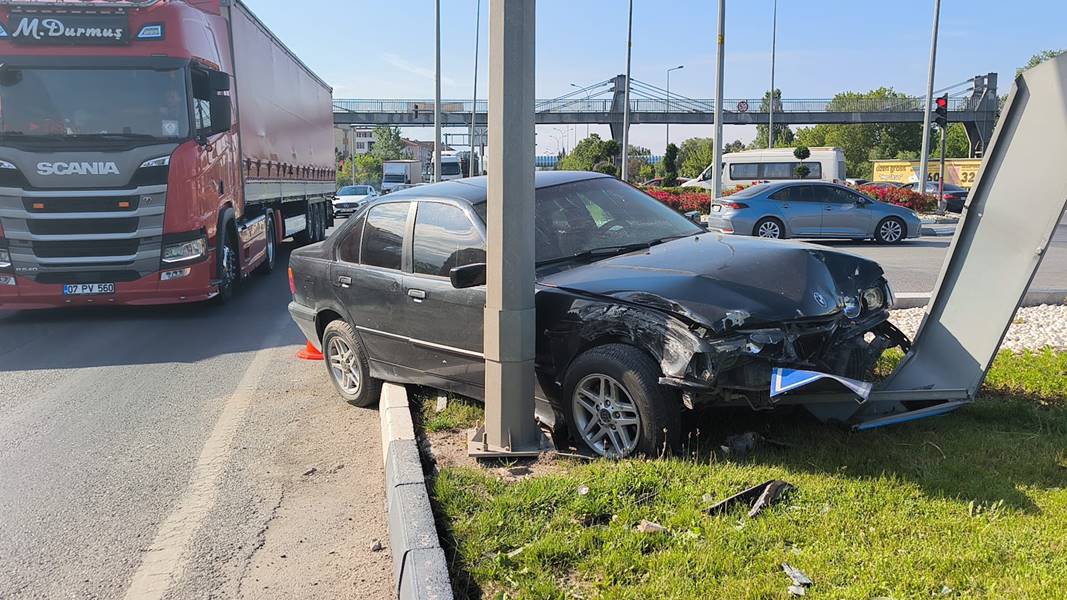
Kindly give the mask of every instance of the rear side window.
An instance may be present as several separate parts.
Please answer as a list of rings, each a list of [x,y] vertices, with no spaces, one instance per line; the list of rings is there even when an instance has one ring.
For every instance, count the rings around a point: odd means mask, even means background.
[[[793,179],[797,178],[796,169],[801,163],[808,167],[809,171],[807,178],[818,179],[822,179],[822,172],[821,163],[817,162],[806,162],[792,161],[794,162],[764,163],[760,165],[760,179],[766,179],[770,180],[779,179]]]
[[[361,216],[348,230],[344,238],[338,243],[338,259],[344,262],[355,264],[359,263],[360,258],[359,254],[363,228],[364,228],[365,216]]]
[[[781,189],[770,196],[772,199],[784,202],[808,202],[813,200],[812,195],[812,186],[806,185],[791,186]]]
[[[485,262],[484,242],[479,231],[463,211],[455,206],[434,202],[423,202],[418,205],[415,223],[413,245],[413,272],[420,274],[447,277],[452,268],[469,264]]]
[[[758,179],[759,173],[759,163],[736,163],[730,165],[730,178],[734,180],[751,180]]]
[[[403,242],[410,202],[384,204],[373,207],[368,214],[366,223],[363,230],[361,252],[361,263],[366,265],[398,270],[401,269]]]

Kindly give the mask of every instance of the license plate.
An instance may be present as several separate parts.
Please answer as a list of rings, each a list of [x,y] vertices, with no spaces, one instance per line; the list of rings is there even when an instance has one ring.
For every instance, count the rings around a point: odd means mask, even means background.
[[[64,286],[64,295],[90,295],[115,294],[115,283],[93,283],[91,284],[70,284]]]
[[[722,208],[722,206],[717,204],[715,204],[711,207],[713,212],[721,212]]]

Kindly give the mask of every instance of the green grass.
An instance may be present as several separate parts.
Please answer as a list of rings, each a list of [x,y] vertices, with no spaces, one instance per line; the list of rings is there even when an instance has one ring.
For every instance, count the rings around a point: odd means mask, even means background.
[[[816,582],[807,595],[818,598],[907,598],[942,597],[1033,598],[1067,597],[1067,354],[1045,353],[998,356],[981,401],[951,416],[865,433],[851,433],[799,417],[726,414],[702,416],[706,429],[690,440],[688,456],[663,460],[573,462],[538,477],[506,482],[473,468],[447,468],[439,473],[433,488],[460,597],[562,598],[786,598],[789,581],[779,566],[785,561],[801,569]],[[786,479],[798,488],[788,500],[750,521],[741,507],[721,517],[705,514],[707,504],[770,478]],[[713,449],[726,433],[753,430],[789,446],[764,445],[745,463],[729,460]],[[644,518],[670,528],[667,534],[640,534],[633,527]]]
[[[420,403],[419,414],[420,423],[424,431],[432,433],[465,430],[475,427],[484,417],[484,412],[482,404],[456,395],[446,394],[447,404],[443,411],[437,413],[436,406],[438,392],[415,394],[416,401]]]

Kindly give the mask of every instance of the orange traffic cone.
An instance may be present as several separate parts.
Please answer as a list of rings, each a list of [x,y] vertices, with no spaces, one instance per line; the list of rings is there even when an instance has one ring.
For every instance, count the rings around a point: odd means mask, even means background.
[[[324,358],[323,354],[314,346],[310,340],[308,340],[305,348],[297,353],[297,357],[301,359],[314,361],[323,360]]]

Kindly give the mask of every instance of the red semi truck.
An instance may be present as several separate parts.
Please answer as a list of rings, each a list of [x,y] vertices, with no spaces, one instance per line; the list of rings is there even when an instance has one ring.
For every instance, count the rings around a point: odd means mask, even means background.
[[[321,241],[332,219],[331,200],[335,187],[331,90],[265,27],[240,0],[0,0],[0,309],[30,309],[92,304],[145,305],[225,299],[244,276],[273,269],[278,241],[291,236],[302,242]]]

